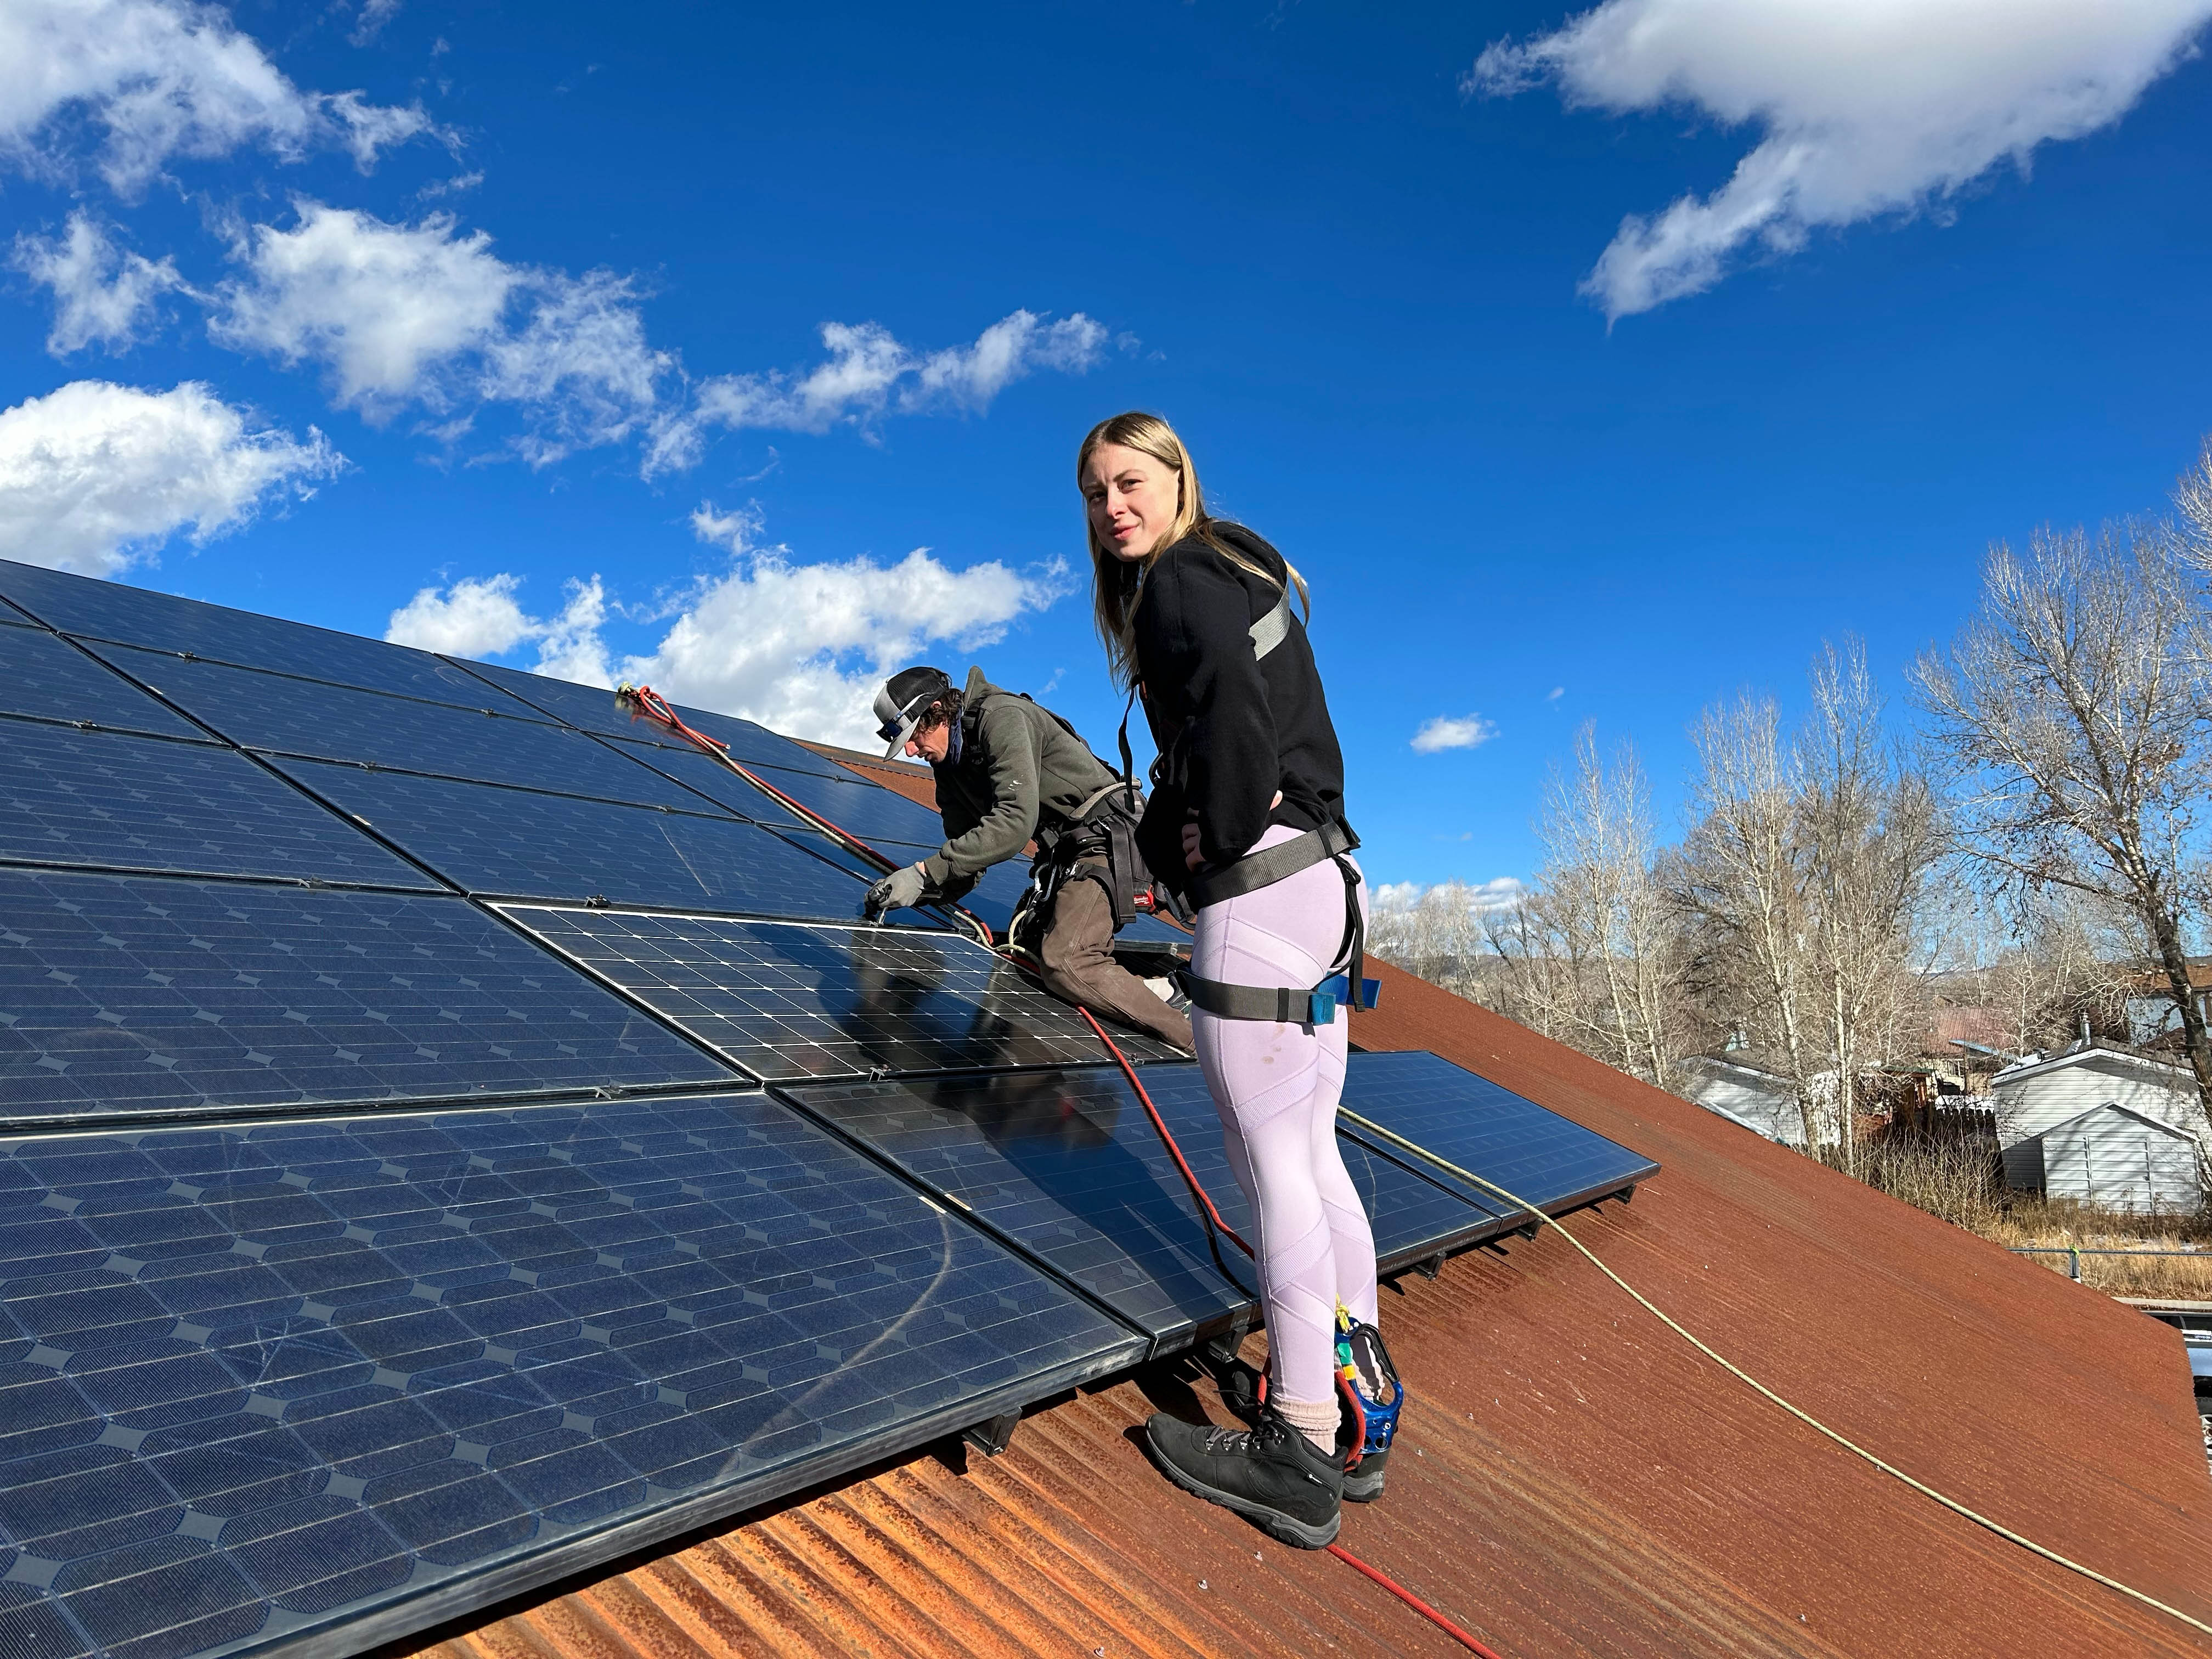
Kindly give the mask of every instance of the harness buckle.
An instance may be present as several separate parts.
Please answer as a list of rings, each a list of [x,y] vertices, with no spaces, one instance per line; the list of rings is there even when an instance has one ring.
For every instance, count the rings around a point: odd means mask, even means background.
[[[1339,1000],[1332,991],[1317,989],[1310,993],[1309,1001],[1309,1018],[1305,1023],[1318,1027],[1334,1024]]]

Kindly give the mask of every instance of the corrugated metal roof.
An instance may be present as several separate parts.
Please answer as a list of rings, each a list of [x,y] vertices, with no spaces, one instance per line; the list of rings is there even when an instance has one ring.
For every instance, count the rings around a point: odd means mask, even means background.
[[[2185,1629],[1990,1536],[1851,1458],[1713,1369],[1551,1236],[1460,1259],[1386,1297],[1384,1320],[1413,1396],[1386,1501],[1347,1515],[1344,1542],[1508,1655],[2157,1655],[2205,1652]],[[2157,1322],[1432,988],[1384,968],[1384,1006],[1354,1029],[1364,1047],[1432,1048],[1660,1161],[1664,1170],[1635,1200],[1570,1223],[1615,1268],[1735,1359],[1827,1422],[1995,1518],[2202,1617],[2212,1612],[2212,1499],[2182,1343]],[[975,1457],[962,1477],[927,1455],[450,1638],[442,1659],[524,1659],[525,1656],[1453,1653],[1456,1645],[1335,1560],[1292,1552],[1161,1483],[1129,1437],[1149,1410],[1198,1408],[1188,1388],[1161,1374],[1082,1398],[1027,1420],[1003,1458]]]
[[[1449,1261],[1434,1283],[1407,1276],[1382,1316],[1413,1398],[1385,1502],[1347,1511],[1343,1542],[1506,1655],[2175,1655],[2212,1650],[2183,1626],[1993,1537],[1848,1455],[1710,1365],[1550,1234]],[[1662,1164],[1631,1206],[1611,1205],[1569,1223],[1615,1269],[1739,1364],[1832,1426],[1995,1519],[2202,1618],[2212,1614],[2212,1494],[2183,1343],[2160,1323],[1392,968],[1376,963],[1385,996],[1352,1030],[1363,1048],[1432,1049]],[[1204,1410],[1211,1389],[1158,1371],[1032,1416],[998,1460],[971,1454],[963,1475],[929,1455],[448,1636],[438,1659],[690,1659],[708,1656],[1448,1654],[1458,1644],[1333,1559],[1290,1550],[1164,1484],[1132,1439],[1151,1410]],[[928,805],[928,775],[814,745]]]

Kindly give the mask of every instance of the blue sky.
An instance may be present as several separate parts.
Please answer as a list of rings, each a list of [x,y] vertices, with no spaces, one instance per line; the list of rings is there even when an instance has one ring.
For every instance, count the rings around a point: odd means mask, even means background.
[[[1989,541],[2157,507],[2212,423],[2203,299],[2212,224],[2211,67],[2188,49],[2212,0],[1930,0],[1918,20],[1875,30],[1851,0],[1612,0],[1574,25],[1562,5],[1377,9],[1310,0],[1149,0],[1099,8],[346,6],[194,11],[166,0],[0,0],[0,49],[51,55],[61,92],[0,82],[0,182],[13,253],[0,306],[0,552],[373,635],[427,588],[406,636],[613,672],[641,657],[673,694],[839,736],[877,659],[906,653],[1049,695],[1107,752],[1118,713],[1088,628],[1072,453],[1091,422],[1128,406],[1159,410],[1183,430],[1217,506],[1275,539],[1314,582],[1316,641],[1348,757],[1351,809],[1378,881],[1527,877],[1540,781],[1583,720],[1638,744],[1671,824],[1699,708],[1748,684],[1795,700],[1821,638],[1855,630],[1894,694],[1911,656],[1964,618]],[[1474,720],[1474,745],[1416,752],[1425,722]]]

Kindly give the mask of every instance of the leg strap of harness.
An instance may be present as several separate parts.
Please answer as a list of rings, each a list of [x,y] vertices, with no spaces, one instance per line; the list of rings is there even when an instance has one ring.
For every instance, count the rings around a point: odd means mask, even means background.
[[[1175,976],[1195,1008],[1224,1018],[1320,1026],[1333,1024],[1340,1004],[1356,1009],[1373,1009],[1379,997],[1379,981],[1364,978],[1364,923],[1358,902],[1359,873],[1340,850],[1308,858],[1269,879],[1276,880],[1333,856],[1346,883],[1346,921],[1336,960],[1342,969],[1309,988],[1249,987],[1202,978],[1186,969]],[[1271,854],[1297,848],[1322,832],[1311,832],[1310,836],[1284,843],[1230,867],[1235,872]],[[1342,834],[1333,825],[1328,827],[1340,842]],[[1248,891],[1270,883],[1256,882]]]

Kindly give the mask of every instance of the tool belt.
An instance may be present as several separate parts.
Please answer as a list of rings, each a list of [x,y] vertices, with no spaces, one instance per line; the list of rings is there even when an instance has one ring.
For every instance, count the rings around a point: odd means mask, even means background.
[[[1151,914],[1161,908],[1160,896],[1136,844],[1136,827],[1144,797],[1117,778],[1084,799],[1068,816],[1068,825],[1033,865],[1030,890],[1023,902],[1024,912],[1042,921],[1067,881],[1077,878],[1097,883],[1109,896],[1112,924],[1116,932],[1139,915]]]
[[[1347,857],[1352,844],[1343,827],[1333,823],[1268,848],[1250,854],[1217,872],[1193,877],[1188,884],[1192,899],[1199,909],[1261,890],[1327,860],[1334,862],[1344,878],[1346,910],[1346,930],[1329,976],[1306,988],[1250,987],[1205,979],[1185,969],[1175,976],[1195,1008],[1224,1018],[1320,1026],[1333,1024],[1340,1003],[1355,1010],[1372,1009],[1379,998],[1379,981],[1364,978],[1364,921],[1358,901],[1361,875]]]

